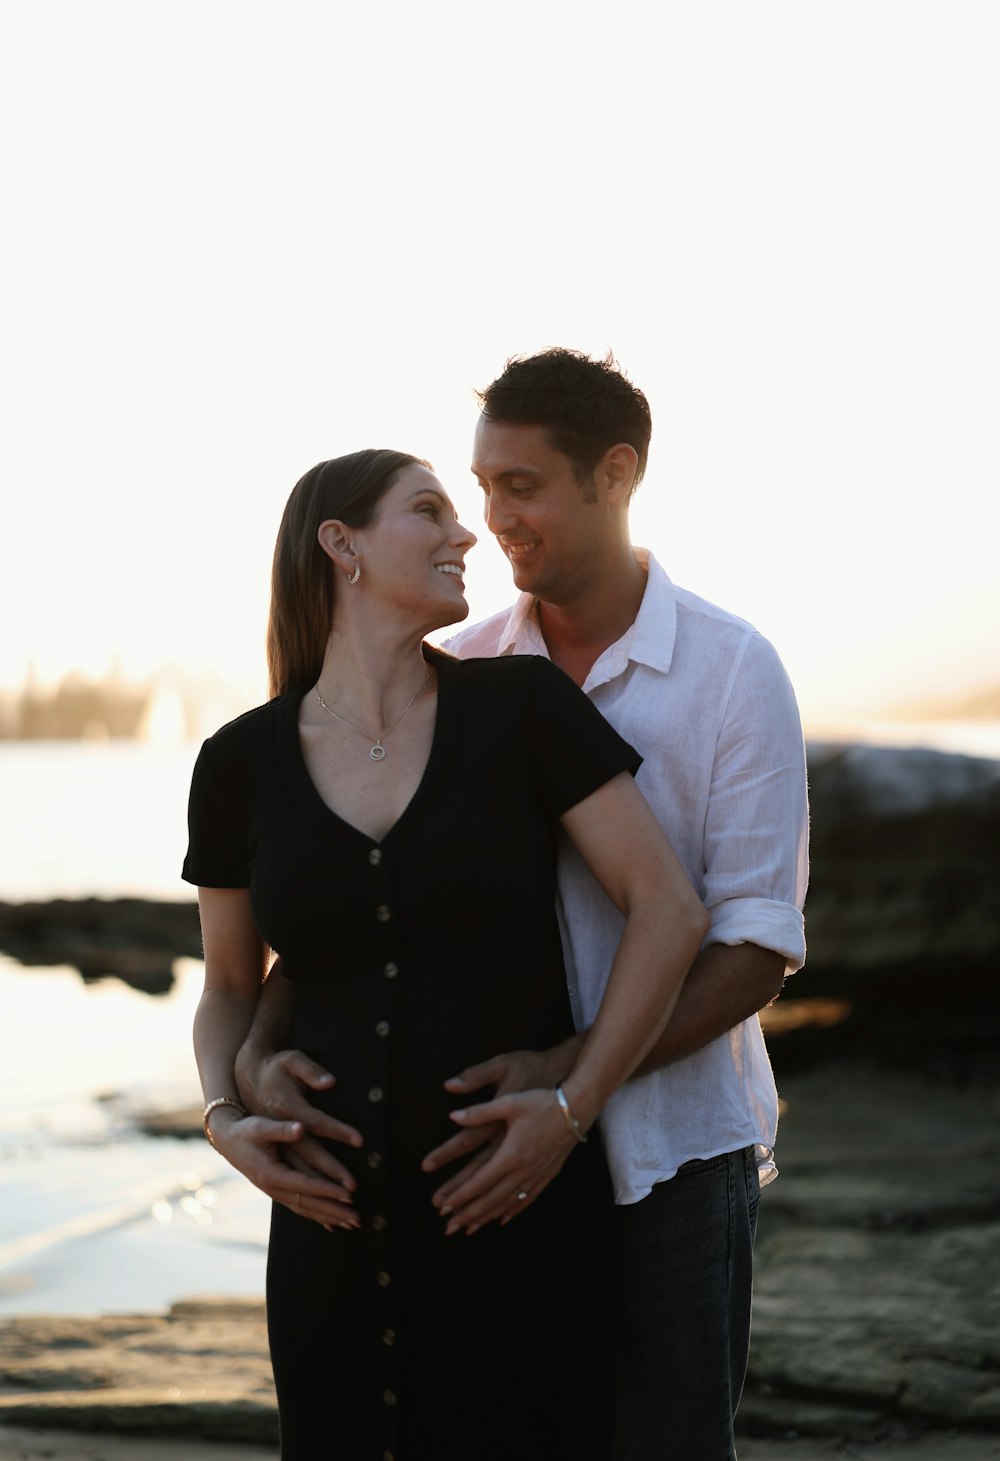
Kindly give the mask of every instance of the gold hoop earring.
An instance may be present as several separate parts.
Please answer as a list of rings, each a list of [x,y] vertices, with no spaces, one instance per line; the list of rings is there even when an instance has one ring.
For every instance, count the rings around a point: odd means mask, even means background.
[[[353,586],[359,581],[361,574],[361,568],[360,564],[356,564],[351,572],[347,577],[347,583]]]

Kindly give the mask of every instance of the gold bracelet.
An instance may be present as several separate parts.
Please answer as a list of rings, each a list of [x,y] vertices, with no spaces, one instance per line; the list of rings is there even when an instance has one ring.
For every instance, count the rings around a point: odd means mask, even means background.
[[[568,1127],[579,1142],[584,1143],[588,1140],[587,1135],[583,1130],[579,1121],[574,1115],[561,1085],[556,1085],[555,1092],[557,1102]]]
[[[250,1114],[246,1107],[237,1099],[229,1096],[222,1096],[214,1099],[206,1105],[203,1116],[203,1130],[210,1144],[215,1145],[209,1123],[209,1119],[212,1112],[221,1107],[228,1106],[238,1110],[242,1117],[246,1118]]]

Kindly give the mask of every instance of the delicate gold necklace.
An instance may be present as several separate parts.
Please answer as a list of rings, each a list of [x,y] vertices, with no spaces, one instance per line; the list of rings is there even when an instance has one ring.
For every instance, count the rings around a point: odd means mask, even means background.
[[[430,679],[429,672],[425,671],[424,680],[390,726],[375,737],[369,751],[370,758],[377,762],[385,758],[387,752],[382,740],[393,731],[419,695],[427,686]],[[370,741],[372,740],[371,734],[358,727],[341,715],[331,709],[324,700],[317,684],[316,697],[321,707],[331,716]]]

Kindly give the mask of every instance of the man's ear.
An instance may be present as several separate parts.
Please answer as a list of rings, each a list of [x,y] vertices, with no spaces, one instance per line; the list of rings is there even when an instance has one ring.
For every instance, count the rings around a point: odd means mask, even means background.
[[[638,456],[634,448],[626,443],[618,443],[608,449],[598,464],[594,474],[595,479],[602,487],[604,500],[613,505],[628,503],[638,465]]]
[[[341,520],[331,519],[321,523],[317,531],[317,540],[320,546],[327,555],[344,573],[349,575],[358,563],[358,558],[354,547],[351,530]]]

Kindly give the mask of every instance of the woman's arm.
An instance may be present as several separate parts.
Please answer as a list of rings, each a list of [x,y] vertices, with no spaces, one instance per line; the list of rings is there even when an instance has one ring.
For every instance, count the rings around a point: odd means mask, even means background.
[[[709,918],[678,859],[633,779],[623,773],[565,815],[563,825],[598,882],[626,920],[598,1013],[562,1089],[584,1130],[596,1119],[610,1095],[629,1078],[655,1044],[675,1006],[686,975],[709,928]]]
[[[236,1056],[252,1024],[266,967],[267,951],[254,924],[247,889],[198,888],[205,962],[205,986],[194,1020],[194,1046],[206,1104],[221,1096],[239,1100],[235,1074]],[[276,1121],[256,1116],[244,1117],[231,1105],[218,1106],[208,1117],[212,1142],[231,1164],[275,1200],[326,1225],[359,1226],[348,1188],[293,1169],[281,1156],[303,1138],[301,1123]]]
[[[631,777],[623,772],[565,814],[561,823],[598,881],[626,920],[596,1021],[583,1039],[562,1089],[582,1133],[593,1124],[610,1095],[630,1076],[660,1036],[708,927],[708,918],[675,854]],[[561,1167],[577,1139],[552,1089],[505,1096],[452,1114],[463,1128],[503,1121],[507,1132],[489,1159],[443,1199],[441,1209],[450,1219],[447,1231],[472,1230],[495,1218],[506,1221],[527,1207]]]
[[[195,1054],[206,1102],[221,1096],[239,1100],[234,1071],[236,1056],[252,1022],[266,968],[266,949],[253,921],[248,889],[202,888],[198,890],[205,965],[205,986],[195,1017],[193,1034]]]

